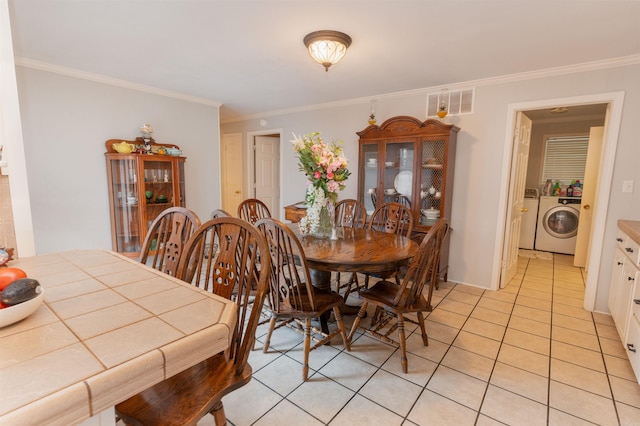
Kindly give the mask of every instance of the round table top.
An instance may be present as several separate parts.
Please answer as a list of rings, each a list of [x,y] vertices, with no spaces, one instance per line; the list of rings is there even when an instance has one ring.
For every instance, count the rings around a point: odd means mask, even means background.
[[[339,228],[340,237],[338,240],[322,239],[308,235],[302,236],[296,227],[292,227],[300,241],[309,267],[318,270],[328,271],[374,273],[391,270],[408,263],[418,250],[418,244],[410,239],[403,236],[366,229]]]

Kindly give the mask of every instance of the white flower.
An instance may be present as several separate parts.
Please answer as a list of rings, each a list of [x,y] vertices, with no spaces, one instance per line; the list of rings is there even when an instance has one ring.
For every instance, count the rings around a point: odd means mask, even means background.
[[[153,133],[153,129],[150,124],[146,123],[139,129],[144,133],[151,134],[149,133]]]

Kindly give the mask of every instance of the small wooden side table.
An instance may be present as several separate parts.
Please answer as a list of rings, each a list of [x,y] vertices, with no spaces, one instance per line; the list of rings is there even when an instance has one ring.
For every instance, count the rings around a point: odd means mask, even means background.
[[[304,205],[304,200],[295,204],[284,207],[285,213],[285,219],[293,223],[298,223],[302,218],[306,216],[306,207],[300,207]]]

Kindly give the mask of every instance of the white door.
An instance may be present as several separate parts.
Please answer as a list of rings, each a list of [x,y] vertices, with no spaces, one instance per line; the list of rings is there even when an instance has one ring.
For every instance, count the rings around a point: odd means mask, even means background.
[[[514,145],[511,168],[510,183],[507,211],[508,218],[503,247],[502,262],[502,270],[500,282],[500,288],[504,288],[509,281],[515,276],[517,269],[519,238],[521,229],[522,215],[524,211],[524,194],[531,134],[532,122],[529,118],[519,111],[516,116],[516,128],[514,134]]]
[[[599,173],[604,133],[604,126],[599,126],[590,128],[589,141],[582,192],[581,208],[574,258],[574,266],[579,267],[586,267],[590,246],[592,225],[593,223],[593,213],[595,210],[597,187],[597,183],[599,180]]]
[[[274,136],[255,136],[254,141],[254,167],[255,193],[254,197],[264,202],[274,218],[280,218],[279,209],[279,156],[280,138],[278,134]]]
[[[222,138],[221,148],[222,188],[222,208],[235,217],[237,212],[237,207],[244,198],[242,191],[242,178],[243,174],[242,159],[242,133],[224,134]]]

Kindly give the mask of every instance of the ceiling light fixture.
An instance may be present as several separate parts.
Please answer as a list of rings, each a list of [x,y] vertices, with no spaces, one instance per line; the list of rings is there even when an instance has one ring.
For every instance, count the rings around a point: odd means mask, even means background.
[[[557,107],[550,110],[551,115],[552,114],[560,114],[568,112],[568,108],[566,107]]]
[[[311,57],[317,62],[325,67],[325,72],[332,65],[340,61],[345,54],[352,41],[350,36],[341,32],[330,30],[322,30],[311,33],[304,37],[304,43],[307,48]]]

